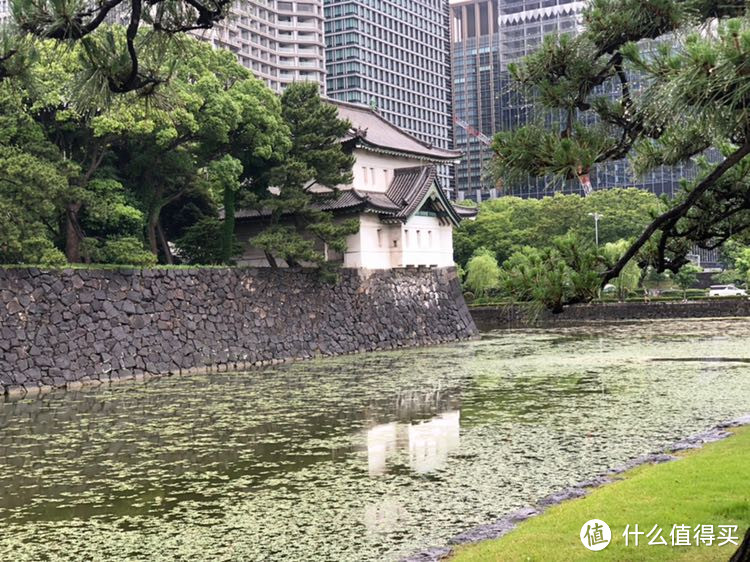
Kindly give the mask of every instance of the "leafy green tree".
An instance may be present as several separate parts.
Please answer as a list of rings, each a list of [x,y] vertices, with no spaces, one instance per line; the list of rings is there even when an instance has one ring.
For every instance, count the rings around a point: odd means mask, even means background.
[[[124,236],[113,239],[106,240],[97,250],[99,252],[97,261],[110,264],[122,264],[146,267],[152,266],[157,263],[157,259],[156,255],[145,249],[142,242],[139,238]]]
[[[563,311],[564,305],[569,302],[570,296],[569,268],[565,262],[556,250],[550,249],[542,252],[542,262],[538,272],[537,283],[532,289],[533,300],[540,303],[553,313],[559,313]]]
[[[702,270],[701,268],[691,263],[688,263],[681,267],[679,271],[674,274],[673,279],[683,292],[683,298],[686,298],[687,290],[693,286],[697,282],[698,275]]]
[[[124,95],[106,106],[75,103],[75,87],[71,79],[81,68],[78,49],[59,51],[51,41],[36,45],[37,56],[23,80],[6,80],[0,84],[0,89],[20,93],[20,102],[14,110],[21,112],[43,135],[47,143],[54,147],[54,154],[48,151],[47,160],[65,168],[65,184],[49,202],[55,206],[58,217],[54,221],[61,225],[55,237],[64,247],[69,262],[91,261],[93,256],[81,249],[95,250],[95,245],[90,239],[84,247],[83,242],[92,236],[103,240],[114,235],[140,236],[143,215],[128,199],[124,189],[111,168],[112,145],[125,134],[134,134],[151,126],[151,120],[144,118],[143,103],[139,104],[135,94]],[[87,234],[87,227],[91,227],[92,232]]]
[[[114,97],[105,104],[79,99],[72,78],[82,71],[81,42],[70,50],[59,50],[51,41],[36,44],[36,57],[24,77],[14,77],[0,82],[0,119],[6,127],[0,138],[0,152],[7,158],[3,163],[16,177],[5,174],[7,215],[18,214],[18,206],[38,203],[24,214],[30,219],[8,227],[6,261],[25,260],[19,240],[39,235],[64,248],[69,262],[121,260],[118,248],[132,248],[132,241],[146,236],[151,252],[172,264],[169,232],[162,223],[162,209],[175,204],[191,204],[193,222],[213,213],[221,202],[231,203],[240,189],[246,189],[270,166],[282,163],[291,145],[288,129],[282,119],[280,102],[274,94],[234,60],[234,56],[195,39],[185,39],[179,50],[168,54],[174,60],[185,58],[177,67],[167,59],[162,66],[174,68],[171,82],[160,89],[159,103],[131,92]],[[221,254],[222,262],[228,263],[236,245],[227,241],[228,219]],[[150,259],[132,251],[133,258],[146,265]],[[178,238],[189,225],[184,221],[174,235]],[[113,28],[114,38],[126,32]]]
[[[623,268],[618,276],[612,280],[619,300],[624,300],[633,291],[637,288],[641,278],[641,269],[634,258]],[[601,251],[604,262],[607,268],[611,268],[619,260],[629,247],[630,243],[626,240],[620,240],[605,244]]]
[[[47,139],[43,129],[26,112],[21,96],[3,84],[0,88],[0,263],[41,263],[48,261],[59,262],[59,256],[53,257],[54,244],[59,234],[58,202],[65,192],[71,171],[54,144]]]
[[[182,236],[175,241],[179,250],[178,255],[182,263],[216,265],[225,263],[224,255],[224,232],[225,222],[210,216],[205,216],[183,230]],[[234,239],[234,246],[229,254],[232,258],[242,252],[242,245]]]
[[[576,36],[547,37],[538,51],[510,69],[520,86],[561,119],[533,125],[497,135],[492,146],[497,156],[492,166],[496,177],[551,176],[563,181],[578,179],[584,186],[595,165],[630,155],[638,172],[695,158],[701,170],[696,180],[686,181],[682,193],[655,217],[602,279],[603,284],[616,277],[652,236],[656,235],[656,268],[677,271],[686,262],[685,249],[695,242],[711,248],[750,226],[750,134],[750,115],[747,111],[746,62],[750,55],[750,20],[745,2],[720,2],[665,0],[593,0],[583,12],[584,31]],[[712,161],[701,155],[712,147],[720,157]],[[601,95],[601,89],[620,92],[614,99]]]
[[[499,285],[502,291],[514,299],[521,302],[534,300],[535,291],[540,283],[540,278],[543,274],[543,260],[542,251],[536,248],[525,246],[513,254],[503,263],[499,278]]]
[[[350,128],[350,122],[338,118],[337,109],[320,98],[317,85],[310,83],[301,83],[288,86],[281,98],[283,119],[291,132],[291,148],[282,163],[269,169],[262,181],[258,182],[255,199],[250,202],[268,214],[268,229],[252,239],[253,245],[263,249],[270,264],[275,268],[279,257],[290,266],[299,266],[303,261],[328,268],[325,252],[319,250],[320,246],[342,254],[346,249],[346,237],[358,231],[359,225],[357,220],[337,221],[330,212],[320,210],[322,205],[338,194],[337,186],[351,183],[351,171],[354,161],[353,156],[344,152],[340,142]]]
[[[582,241],[573,233],[554,238],[552,246],[540,249],[527,246],[516,252],[503,264],[500,274],[500,285],[503,291],[517,301],[536,301],[555,313],[560,313],[565,305],[590,301],[598,294],[599,280],[599,257],[592,245]]]
[[[222,232],[220,262],[230,263],[234,250],[233,227],[235,201],[240,191],[253,183],[266,167],[283,161],[290,145],[288,130],[282,120],[279,101],[273,93],[236,61],[230,52],[214,49],[209,45],[193,39],[185,41],[179,56],[187,58],[176,70],[168,90],[174,105],[171,111],[151,111],[153,126],[140,134],[130,134],[116,150],[125,181],[138,196],[146,211],[146,231],[149,247],[167,263],[173,262],[169,241],[162,220],[162,212],[168,206],[186,198],[207,197],[224,204],[226,223]]]
[[[635,239],[652,220],[656,216],[667,208],[667,204],[652,193],[642,189],[632,188],[618,188],[593,191],[589,196],[582,199],[584,213],[582,217],[584,227],[578,232],[587,239],[594,239],[594,222],[593,213],[598,213],[602,218],[598,221],[600,244],[622,240]]]
[[[750,247],[745,246],[733,245],[731,256],[732,262],[732,267],[725,277],[733,279],[729,282],[739,281],[746,284],[750,282]]]
[[[558,250],[551,248],[540,250],[530,247],[526,247],[512,255],[503,265],[499,276],[501,289],[516,301],[535,301],[555,313],[561,312],[571,296],[570,270]]]
[[[499,279],[500,269],[496,260],[490,251],[485,249],[479,249],[469,261],[466,268],[465,286],[471,290],[478,297],[482,297],[491,289],[498,287],[499,283]]]
[[[725,284],[746,283],[748,279],[748,274],[749,270],[747,266],[749,256],[744,256],[748,247],[746,244],[746,235],[742,235],[730,238],[721,248],[721,258],[726,270],[711,276],[716,283]]]
[[[13,263],[60,262],[62,247],[68,261],[152,264],[157,256],[166,263],[173,263],[171,238],[184,243],[179,253],[191,262],[230,263],[238,250],[234,234],[234,208],[240,203],[271,214],[269,229],[258,238],[271,255],[279,255],[291,265],[306,261],[323,264],[325,257],[319,246],[343,253],[347,235],[357,231],[358,221],[336,221],[320,204],[336,194],[337,185],[350,183],[353,158],[343,152],[339,140],[347,131],[350,123],[338,119],[335,107],[322,102],[315,88],[305,85],[291,87],[282,101],[236,61],[233,55],[192,38],[184,38],[178,48],[167,51],[158,68],[170,72],[170,83],[160,85],[157,99],[126,90],[102,103],[100,96],[83,97],[74,78],[87,71],[85,57],[90,46],[84,39],[68,49],[59,49],[53,41],[38,42],[26,72],[0,80],[0,210],[1,222],[0,260]],[[127,30],[115,26],[108,30],[114,43],[126,40]],[[217,209],[224,205],[224,220],[216,234]],[[197,238],[210,232],[212,241]],[[144,233],[149,249],[143,249]]]
[[[655,195],[635,188],[600,190],[587,197],[557,194],[540,199],[523,199],[515,197],[504,197],[483,203],[476,220],[464,221],[454,234],[455,260],[464,265],[478,247],[485,247],[493,251],[498,261],[502,262],[526,245],[541,248],[553,247],[553,241],[556,237],[573,233],[582,241],[594,241],[594,219],[588,214],[596,212],[604,216],[599,222],[599,237],[602,244],[624,238],[635,238],[664,205]]]

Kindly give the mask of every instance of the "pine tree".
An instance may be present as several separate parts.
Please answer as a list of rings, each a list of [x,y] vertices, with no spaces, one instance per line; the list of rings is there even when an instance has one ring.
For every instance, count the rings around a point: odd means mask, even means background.
[[[292,146],[284,161],[269,170],[263,181],[259,182],[255,207],[269,214],[268,228],[253,240],[254,245],[263,249],[271,265],[275,267],[277,256],[293,267],[307,261],[327,268],[327,257],[320,250],[321,243],[330,250],[342,253],[346,250],[346,236],[357,232],[359,224],[356,220],[337,221],[330,212],[322,210],[326,202],[338,196],[337,186],[349,184],[352,179],[351,170],[354,163],[353,156],[344,152],[340,142],[350,127],[350,122],[338,118],[337,109],[320,98],[317,85],[312,83],[300,83],[289,86],[281,98],[282,115],[291,132]]]
[[[97,88],[111,93],[138,92],[148,94],[169,78],[170,74],[155,64],[187,31],[209,29],[226,16],[232,0],[102,0],[9,0],[11,5],[12,24],[0,32],[0,79],[22,73],[29,58],[33,57],[34,39],[50,39],[69,46],[75,43],[83,44],[82,60],[86,68],[86,80],[96,83]],[[125,33],[119,38],[112,30],[112,21],[125,27]]]
[[[538,51],[510,69],[515,79],[554,115],[562,116],[558,122],[544,126],[534,124],[495,136],[493,147],[496,155],[491,168],[500,179],[529,174],[579,180],[585,187],[590,170],[598,164],[629,156],[640,173],[661,165],[671,165],[693,159],[700,165],[698,178],[685,182],[681,192],[668,209],[655,218],[614,265],[603,274],[602,284],[616,277],[654,235],[653,259],[657,269],[677,271],[686,261],[685,252],[692,242],[714,248],[732,235],[750,227],[750,66],[750,18],[746,1],[670,0],[594,0],[583,13],[584,31],[576,36],[548,37]],[[602,88],[620,92],[616,97],[601,95]],[[710,148],[721,157],[709,159],[705,155]],[[642,86],[634,87],[635,76]]]

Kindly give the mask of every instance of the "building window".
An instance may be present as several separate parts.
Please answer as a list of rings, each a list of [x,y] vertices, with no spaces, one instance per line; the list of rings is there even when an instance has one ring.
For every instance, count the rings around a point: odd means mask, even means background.
[[[418,230],[416,232],[416,246],[417,248],[421,248],[422,244],[421,236],[421,232],[422,231]]]
[[[432,235],[432,230],[428,231],[428,247],[431,248],[432,248],[433,244]]]
[[[382,229],[377,229],[377,239],[378,247],[382,247]]]

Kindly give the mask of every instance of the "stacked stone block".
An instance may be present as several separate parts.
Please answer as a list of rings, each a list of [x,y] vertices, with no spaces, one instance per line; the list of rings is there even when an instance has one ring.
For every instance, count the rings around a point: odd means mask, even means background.
[[[19,395],[35,393],[48,388],[145,378],[154,375],[240,369],[293,359],[439,343],[472,337],[477,331],[462,296],[454,268],[378,271],[343,270],[336,285],[321,282],[314,271],[228,268],[224,269],[69,270],[49,271],[30,269],[0,269],[0,383],[7,394]]]

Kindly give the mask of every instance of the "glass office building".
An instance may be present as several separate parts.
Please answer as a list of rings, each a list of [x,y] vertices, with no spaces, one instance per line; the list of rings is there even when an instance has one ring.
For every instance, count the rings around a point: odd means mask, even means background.
[[[338,100],[369,105],[396,126],[437,147],[447,149],[452,147],[449,42],[449,6],[447,0],[325,0],[325,38],[326,42],[327,96]],[[448,191],[452,191],[451,166],[443,166],[440,173],[441,184]]]

